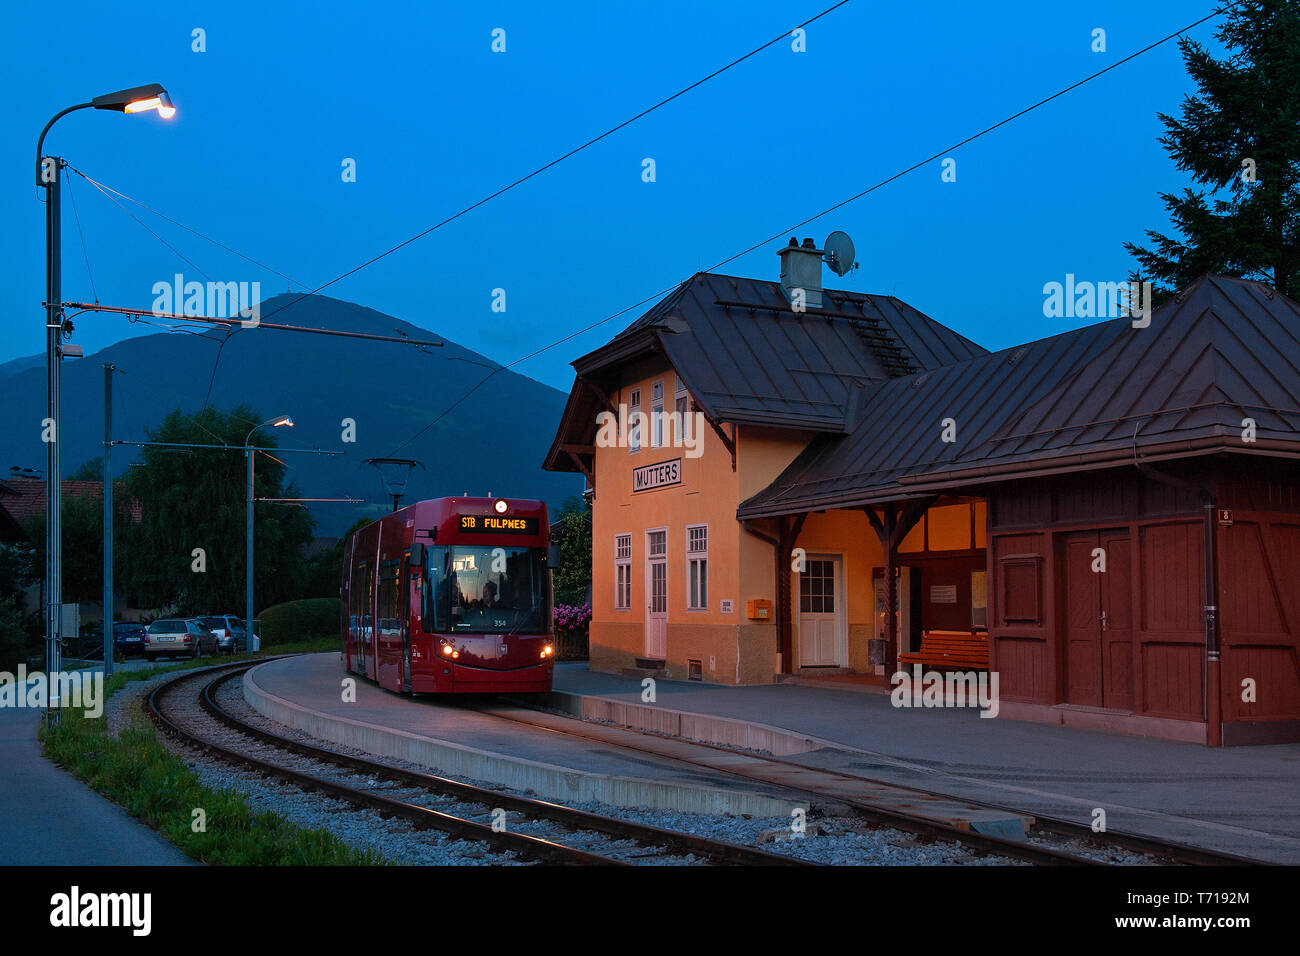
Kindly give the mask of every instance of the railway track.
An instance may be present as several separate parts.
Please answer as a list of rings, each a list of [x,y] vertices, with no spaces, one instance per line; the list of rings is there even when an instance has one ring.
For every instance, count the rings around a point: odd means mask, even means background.
[[[1111,831],[1097,833],[1086,825],[990,803],[975,804],[980,807],[1034,818],[1026,836],[1033,842],[1028,843],[948,826],[930,819],[885,808],[865,800],[857,800],[814,787],[792,787],[805,796],[842,803],[873,822],[904,830],[926,839],[959,840],[966,846],[1039,864],[1118,865],[1059,848],[1065,843],[1105,850],[1115,848],[1147,857],[1150,864],[1198,866],[1259,866],[1268,864],[1252,859],[1133,834]],[[591,723],[567,714],[559,714],[513,696],[505,698],[512,706],[562,719],[566,727],[549,720],[539,725],[554,732],[609,743],[608,728],[620,733],[617,745],[647,753],[663,753],[652,742],[642,746],[627,742],[623,734],[651,741],[668,741],[705,754],[710,751],[726,754],[726,772],[765,783],[773,782],[773,774],[761,772],[770,767],[805,773],[810,769],[793,761],[714,744],[690,741],[626,727]],[[950,794],[890,784],[894,789],[915,793],[920,798],[952,799]],[[832,771],[817,771],[820,777],[847,782],[881,783]],[[486,706],[478,712],[532,725],[528,719]],[[677,750],[672,757],[704,767],[713,765],[707,758],[693,759]]]
[[[672,862],[703,862],[725,865],[801,866],[814,865],[791,857],[470,785],[438,776],[399,768],[294,740],[248,724],[223,708],[216,699],[217,689],[259,662],[242,662],[182,675],[156,687],[147,698],[146,711],[157,726],[175,739],[211,755],[312,792],[320,792],[357,806],[407,821],[419,829],[434,828],[459,839],[481,842],[493,850],[540,862],[571,865],[618,865]],[[192,716],[180,716],[176,701],[196,684],[198,703],[206,717],[250,742],[246,749],[219,743],[194,728]],[[285,755],[294,754],[296,766],[285,766]],[[502,827],[503,821],[532,832]]]

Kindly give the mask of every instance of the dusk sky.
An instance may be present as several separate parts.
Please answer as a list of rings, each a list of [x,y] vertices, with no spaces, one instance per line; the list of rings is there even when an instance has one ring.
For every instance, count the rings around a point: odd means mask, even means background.
[[[489,4],[232,3],[151,5],[59,4],[8,7],[0,66],[11,89],[3,160],[0,361],[43,351],[43,209],[33,175],[37,134],[54,112],[99,94],[154,81],[166,85],[180,112],[174,120],[83,110],[59,121],[46,146],[89,176],[291,277],[301,292],[334,278],[815,15],[832,2]],[[793,225],[1211,12],[1214,2],[969,3],[893,4],[853,0],[807,28],[806,52],[794,52],[788,38],[514,190],[324,291],[390,313],[506,363],[637,302],[770,237],[782,237],[717,271],[776,279],[778,249]],[[1070,274],[1093,281],[1125,280],[1134,263],[1121,246],[1169,223],[1157,193],[1187,184],[1160,145],[1157,111],[1175,113],[1191,85],[1173,41],[955,152],[957,182],[943,183],[938,160],[796,231],[820,242],[835,228],[854,237],[860,269],[832,284],[851,291],[892,294],[991,349],[1050,335],[1089,320],[1044,318],[1042,285]],[[64,298],[149,309],[155,281],[206,279],[76,175],[64,200]],[[215,281],[260,281],[264,298],[284,291],[291,283],[134,206],[132,211]],[[517,370],[567,391],[573,358],[602,344],[645,306],[528,361]],[[111,315],[82,315],[74,339],[90,354],[111,342],[158,330]],[[491,311],[494,288],[506,289],[506,313]],[[1211,44],[1217,18],[1190,33]],[[505,29],[506,52],[490,49],[495,28]],[[1105,29],[1106,52],[1091,51],[1095,28]],[[343,182],[344,160],[356,161],[356,182]],[[642,181],[645,158],[655,160],[655,182]],[[206,52],[193,51],[195,29],[203,29]]]

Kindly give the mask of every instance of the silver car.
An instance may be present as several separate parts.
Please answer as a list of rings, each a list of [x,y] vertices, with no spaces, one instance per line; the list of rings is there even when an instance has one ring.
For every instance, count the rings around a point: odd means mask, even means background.
[[[239,652],[247,649],[247,641],[244,627],[241,618],[231,615],[201,617],[198,620],[215,634],[218,644],[217,653],[227,653],[233,656]]]
[[[144,651],[146,660],[152,662],[161,657],[185,657],[200,658],[206,653],[215,655],[217,650],[217,637],[197,619],[161,619],[150,624],[146,630],[146,641]]]

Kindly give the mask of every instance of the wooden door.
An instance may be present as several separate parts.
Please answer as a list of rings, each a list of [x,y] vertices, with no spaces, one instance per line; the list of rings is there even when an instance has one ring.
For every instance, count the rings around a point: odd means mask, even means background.
[[[1068,535],[1065,544],[1066,594],[1064,604],[1064,631],[1067,702],[1098,707],[1103,706],[1101,665],[1102,659],[1101,632],[1101,595],[1099,577],[1093,570],[1094,550],[1099,547],[1099,536],[1096,532]]]
[[[834,667],[840,665],[839,639],[843,601],[838,584],[839,558],[807,558],[805,570],[799,574],[799,662],[801,667]]]
[[[1067,701],[1074,704],[1128,710],[1133,706],[1133,629],[1131,587],[1132,570],[1129,537],[1126,531],[1074,533],[1065,537],[1065,594],[1063,614]]]
[[[665,530],[648,531],[646,537],[647,556],[645,653],[647,658],[666,661],[667,587],[667,555]]]

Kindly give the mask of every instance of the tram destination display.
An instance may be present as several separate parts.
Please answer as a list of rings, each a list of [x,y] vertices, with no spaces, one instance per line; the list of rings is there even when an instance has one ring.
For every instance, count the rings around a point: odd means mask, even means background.
[[[467,533],[537,535],[539,528],[538,517],[517,517],[497,515],[469,515],[461,514],[459,518],[459,531]]]

